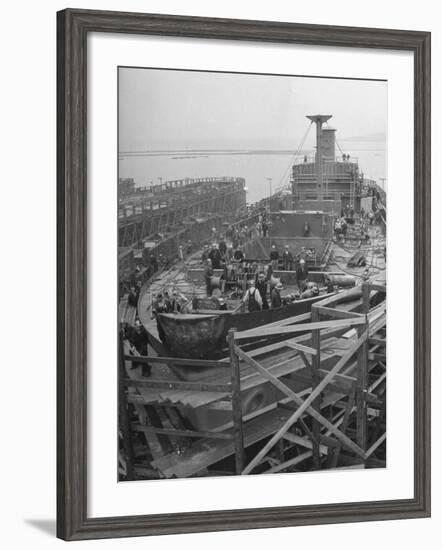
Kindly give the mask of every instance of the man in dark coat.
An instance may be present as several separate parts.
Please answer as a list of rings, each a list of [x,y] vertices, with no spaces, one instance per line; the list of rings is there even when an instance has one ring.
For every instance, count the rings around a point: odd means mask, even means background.
[[[208,259],[204,270],[204,280],[205,280],[207,296],[210,297],[212,292],[211,285],[211,280],[214,274],[212,266],[212,263],[210,259]]]
[[[213,269],[220,269],[221,265],[221,253],[217,245],[213,244],[211,249],[209,253],[209,259],[211,260]]]
[[[278,270],[279,257],[279,253],[277,249],[275,244],[272,244],[270,254],[270,260],[272,265],[273,271]]]
[[[148,356],[148,338],[147,333],[140,321],[136,320],[135,324],[134,329],[131,334],[131,340],[130,338],[132,344],[141,356]],[[146,363],[142,363],[132,362],[132,368],[142,367],[142,376],[150,376],[151,371],[151,367]]]
[[[305,260],[301,258],[299,264],[299,266],[296,271],[296,277],[299,290],[301,293],[305,290],[307,282],[308,276],[308,269],[305,263]]]
[[[284,250],[282,254],[283,265],[283,269],[286,271],[291,271],[293,268],[293,255],[290,250],[288,245],[286,245]]]
[[[283,287],[281,283],[282,282],[278,282],[271,292],[271,308],[274,309],[281,307],[282,305],[281,291]]]

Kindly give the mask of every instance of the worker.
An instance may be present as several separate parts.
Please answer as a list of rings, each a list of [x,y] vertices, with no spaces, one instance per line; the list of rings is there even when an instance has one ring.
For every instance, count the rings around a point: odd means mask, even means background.
[[[221,236],[218,247],[221,255],[221,258],[224,259],[226,255],[227,249],[227,245],[225,241],[223,236]]]
[[[370,211],[368,215],[369,219],[370,226],[371,225],[373,225],[374,219],[374,215],[373,211]]]
[[[131,286],[130,289],[128,296],[128,300],[127,301],[128,305],[129,305],[133,307],[137,307],[138,301],[138,295],[134,286]]]
[[[262,309],[265,310],[269,309],[269,307],[267,299],[267,289],[268,281],[266,280],[266,276],[264,272],[259,272],[256,276],[255,282],[255,286],[259,292],[260,295],[262,299]]]
[[[281,292],[283,288],[282,282],[278,282],[273,288],[271,292],[271,309],[275,309],[281,307],[282,303]]]
[[[257,288],[256,288],[253,280],[248,281],[248,289],[244,295],[243,299],[243,303],[247,305],[249,312],[258,311],[262,310],[262,298]]]
[[[203,248],[203,251],[201,257],[201,263],[204,265],[209,257],[209,248],[207,244],[205,244]]]
[[[209,258],[211,261],[213,269],[220,269],[221,265],[221,253],[216,243],[213,243],[211,249],[209,253]]]
[[[179,298],[178,293],[175,289],[172,294],[172,297],[170,301],[170,312],[173,313],[180,313],[181,309],[180,299]]]
[[[227,305],[223,297],[219,297],[218,300],[219,310],[224,311],[228,310],[227,309]]]
[[[265,220],[264,218],[264,221],[262,223],[262,229],[263,237],[267,237],[268,235],[269,230],[269,226]]]
[[[307,282],[308,276],[308,269],[306,265],[305,260],[301,258],[299,264],[299,266],[296,271],[296,277],[299,290],[301,293],[305,290]]]
[[[148,338],[146,330],[138,318],[135,322],[134,329],[131,334],[131,342],[132,344],[140,355],[146,357],[148,354]],[[142,367],[142,376],[150,376],[151,368],[148,364],[134,361],[132,364],[132,368]]]
[[[286,271],[291,271],[293,268],[293,255],[289,249],[289,245],[285,245],[285,246],[284,250],[282,254],[283,268]]]
[[[303,236],[305,237],[309,237],[311,233],[311,230],[310,225],[307,221],[304,223],[303,230]]]
[[[212,289],[211,288],[211,280],[214,274],[212,266],[212,262],[209,258],[206,262],[206,265],[204,271],[204,278],[206,286],[206,291],[208,298],[209,296],[210,298]]]
[[[160,340],[163,342],[165,341],[165,334],[159,319],[159,314],[167,313],[167,306],[163,296],[160,292],[152,305],[152,318],[155,318],[157,323],[157,329]]]
[[[234,260],[241,263],[244,262],[245,258],[241,245],[235,250],[234,255]]]
[[[278,269],[279,257],[279,252],[277,249],[275,244],[272,244],[270,252],[270,260],[273,270],[274,271]]]

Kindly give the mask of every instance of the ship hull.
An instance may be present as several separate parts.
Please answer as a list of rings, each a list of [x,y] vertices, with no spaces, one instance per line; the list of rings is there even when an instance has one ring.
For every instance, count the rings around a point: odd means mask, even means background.
[[[316,297],[297,301],[281,308],[242,313],[231,313],[227,312],[215,314],[159,314],[158,319],[164,332],[165,339],[163,343],[168,353],[177,357],[203,359],[220,357],[227,344],[226,339],[229,329],[233,328],[238,331],[242,331],[278,321],[311,311],[311,305],[329,295],[322,295]]]

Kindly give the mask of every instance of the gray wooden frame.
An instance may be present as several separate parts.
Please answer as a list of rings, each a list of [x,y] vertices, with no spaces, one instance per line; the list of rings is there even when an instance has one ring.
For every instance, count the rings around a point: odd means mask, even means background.
[[[58,305],[57,360],[58,364],[57,401],[57,536],[67,540],[198,532],[423,517],[430,516],[430,33],[422,32],[255,21],[67,9],[57,14],[57,101],[57,160],[57,239],[58,263],[57,293]],[[87,228],[86,224],[87,186],[86,160],[87,36],[91,31],[205,38],[406,50],[414,53],[415,128],[414,132],[415,252],[414,273],[415,286],[414,361],[415,398],[414,452],[414,495],[413,499],[307,506],[296,506],[118,517],[88,518],[86,504],[87,465],[86,461],[87,283]]]

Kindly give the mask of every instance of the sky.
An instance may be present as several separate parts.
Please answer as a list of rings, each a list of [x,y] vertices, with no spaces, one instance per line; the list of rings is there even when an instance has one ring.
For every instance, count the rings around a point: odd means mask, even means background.
[[[331,114],[330,126],[337,128],[336,138],[338,142],[356,138],[361,141],[383,141],[387,132],[387,83],[383,81],[352,80],[287,76],[279,76],[135,68],[119,68],[119,152],[201,148],[207,149],[244,148],[275,149],[297,149],[310,123],[304,116],[308,114]],[[310,131],[304,147],[311,148],[314,143],[314,132]]]

